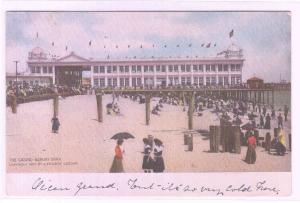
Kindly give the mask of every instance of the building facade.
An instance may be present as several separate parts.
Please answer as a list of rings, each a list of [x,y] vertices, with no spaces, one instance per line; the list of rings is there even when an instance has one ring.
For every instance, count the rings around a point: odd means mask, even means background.
[[[30,76],[51,77],[53,82],[58,85],[66,85],[73,86],[82,85],[83,71],[88,71],[90,79],[91,86],[96,87],[124,87],[147,86],[190,85],[210,86],[221,85],[219,86],[236,85],[242,83],[242,70],[244,61],[241,49],[232,44],[228,49],[224,51],[219,55],[215,57],[198,58],[167,58],[136,59],[116,60],[111,59],[103,60],[98,60],[86,59],[77,55],[73,52],[66,56],[61,58],[48,57],[41,48],[36,47],[29,53],[27,62]]]

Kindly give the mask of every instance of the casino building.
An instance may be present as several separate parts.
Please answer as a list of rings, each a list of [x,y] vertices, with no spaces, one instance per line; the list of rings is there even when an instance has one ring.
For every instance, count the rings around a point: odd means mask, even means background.
[[[92,87],[107,87],[111,86],[116,87],[153,86],[177,85],[179,84],[186,85],[219,85],[223,86],[240,84],[242,81],[242,69],[244,60],[242,50],[233,44],[224,51],[219,54],[215,57],[208,57],[202,58],[198,57],[188,58],[168,58],[130,59],[117,60],[113,59],[97,60],[84,58],[72,52],[68,55],[61,58],[49,58],[45,52],[41,48],[37,47],[29,52],[27,64],[28,64],[29,75],[42,78],[48,78],[50,84],[74,86],[81,85],[83,77],[83,71],[88,71]]]

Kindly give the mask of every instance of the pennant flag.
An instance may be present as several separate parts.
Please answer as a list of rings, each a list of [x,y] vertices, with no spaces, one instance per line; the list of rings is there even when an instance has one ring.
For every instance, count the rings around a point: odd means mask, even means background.
[[[191,44],[187,45],[190,47],[193,45]]]
[[[107,37],[109,36],[104,36],[105,39],[109,38]]]
[[[104,46],[104,49],[106,49],[106,46]]]
[[[111,56],[107,55],[107,59],[111,58],[109,57]]]
[[[215,42],[214,47],[216,47],[216,43]]]
[[[168,47],[166,46],[168,45],[164,45],[164,48]]]
[[[230,39],[232,36],[233,38],[234,30],[233,29],[232,29],[229,34]]]
[[[153,58],[154,58],[154,56],[150,57]]]
[[[68,50],[68,46],[66,46],[65,48],[66,52]]]
[[[38,31],[36,34],[36,38],[40,37],[39,36]]]
[[[205,44],[203,44],[205,43],[201,44],[201,47],[204,47]]]
[[[90,47],[92,43],[92,42],[90,39],[89,44]]]
[[[179,47],[180,45],[179,44],[175,47]]]
[[[154,48],[155,46],[153,43],[152,47]]]
[[[54,42],[52,42],[52,46],[54,46]]]
[[[206,46],[206,48],[210,48],[211,43],[208,43]]]
[[[130,48],[130,45],[128,45],[128,48]]]
[[[198,58],[197,54],[195,57]]]
[[[132,57],[135,59],[136,59],[136,56]]]
[[[143,48],[142,44],[140,47],[141,48]]]

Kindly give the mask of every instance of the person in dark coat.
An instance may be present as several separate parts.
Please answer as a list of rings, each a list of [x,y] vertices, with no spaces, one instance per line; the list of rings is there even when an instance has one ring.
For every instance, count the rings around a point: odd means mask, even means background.
[[[144,145],[144,155],[143,159],[142,168],[143,169],[145,173],[151,173],[151,171],[153,167],[153,160],[151,156],[150,155],[150,154],[152,150],[151,146],[150,145],[149,140],[146,138],[143,139]]]
[[[58,132],[60,125],[59,119],[57,117],[53,117],[51,121],[52,123],[52,132],[54,133],[58,133]]]
[[[109,171],[111,173],[120,173],[124,172],[122,160],[123,160],[123,157],[124,151],[121,146],[122,146],[122,145],[124,141],[123,139],[119,139],[118,141],[117,139],[117,144],[115,148],[115,154],[112,165]]]
[[[263,108],[263,115],[266,116],[266,114],[267,110],[265,106]]]
[[[280,113],[277,119],[278,119],[278,128],[282,128],[283,130],[283,117],[281,115],[281,113]]]
[[[248,143],[248,147],[246,155],[245,162],[249,164],[254,164],[256,161],[256,150],[255,152],[256,144],[256,139],[253,131],[252,131],[247,141]]]
[[[284,113],[285,121],[287,121],[288,111],[289,113],[289,109],[286,104],[284,108]]]
[[[269,112],[266,117],[265,125],[265,129],[271,129],[271,124],[270,121],[271,123],[271,118],[269,114]]]
[[[162,155],[163,149],[163,145],[161,141],[157,139],[154,139],[154,155],[153,172],[156,173],[160,173],[164,171],[165,169],[164,160]]]
[[[260,115],[260,127],[263,128],[264,128],[264,119],[263,115]]]

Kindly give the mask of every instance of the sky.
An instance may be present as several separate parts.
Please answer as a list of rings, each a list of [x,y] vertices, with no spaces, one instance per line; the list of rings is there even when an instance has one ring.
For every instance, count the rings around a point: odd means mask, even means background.
[[[14,60],[19,60],[18,69],[24,72],[27,68],[26,63],[29,51],[38,46],[42,48],[47,54],[63,57],[73,51],[78,55],[87,58],[106,59],[109,54],[110,59],[140,58],[163,57],[206,57],[215,56],[220,52],[227,49],[232,43],[243,49],[245,61],[243,68],[243,81],[254,76],[262,78],[267,82],[277,82],[281,79],[291,81],[291,18],[289,12],[6,12],[6,72],[15,72]],[[229,38],[229,31],[234,30],[233,36]],[[208,43],[212,43],[210,47],[206,48]],[[202,43],[206,46],[201,47]]]

